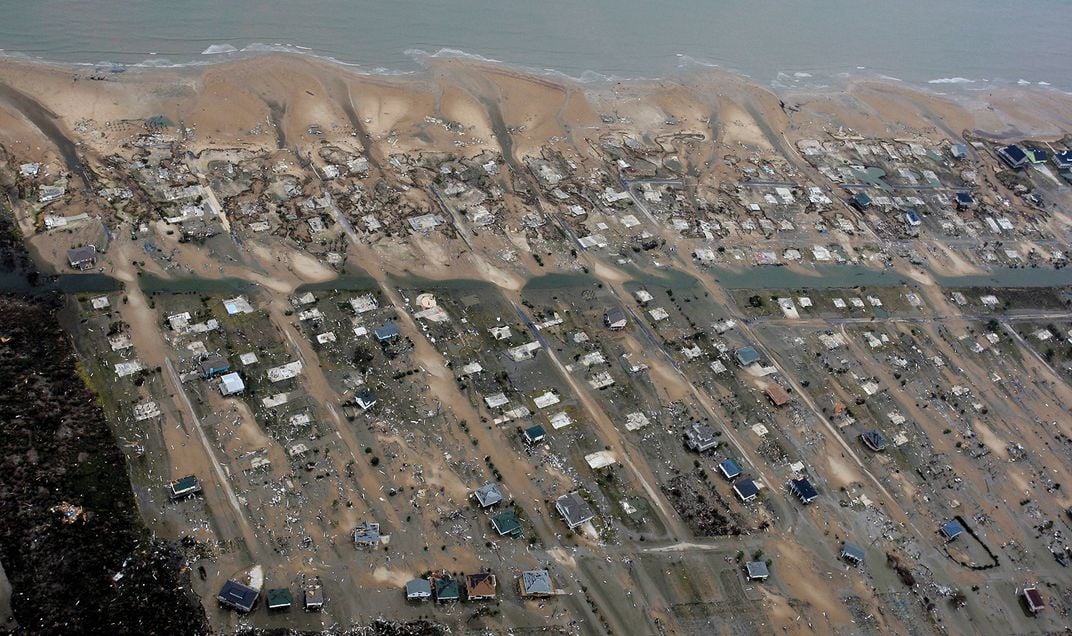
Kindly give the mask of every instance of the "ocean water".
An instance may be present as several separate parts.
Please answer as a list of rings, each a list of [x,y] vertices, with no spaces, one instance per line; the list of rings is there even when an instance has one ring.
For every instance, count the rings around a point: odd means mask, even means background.
[[[389,0],[308,0],[301,2],[258,0],[0,0],[0,47],[3,53],[63,62],[162,65],[200,64],[266,50],[291,50],[330,58],[369,72],[416,73],[429,55],[472,55],[540,72],[559,73],[587,81],[673,77],[709,65],[736,72],[769,86],[822,88],[852,77],[886,78],[939,89],[983,90],[994,85],[1032,84],[1072,91],[1072,0],[686,0],[663,2],[648,0]]]

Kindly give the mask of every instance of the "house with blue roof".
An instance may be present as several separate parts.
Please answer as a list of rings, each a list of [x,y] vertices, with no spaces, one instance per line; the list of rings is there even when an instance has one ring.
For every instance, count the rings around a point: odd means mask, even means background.
[[[738,463],[734,459],[728,458],[719,463],[719,468],[725,478],[731,480],[736,478],[741,474],[742,470]]]
[[[1028,158],[1024,150],[1014,144],[999,148],[996,152],[1000,159],[1012,169],[1020,169],[1028,163]]]
[[[951,541],[963,533],[964,529],[961,523],[958,520],[954,519],[947,522],[941,526],[940,531],[942,535],[947,541]]]

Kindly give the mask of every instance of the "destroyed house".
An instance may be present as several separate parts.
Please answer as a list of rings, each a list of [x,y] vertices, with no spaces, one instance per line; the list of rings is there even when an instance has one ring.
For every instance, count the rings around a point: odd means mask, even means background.
[[[1055,152],[1052,158],[1052,161],[1057,168],[1064,170],[1072,169],[1072,150],[1060,150],[1062,151]]]
[[[323,588],[318,585],[304,590],[304,605],[306,611],[318,611],[323,608],[324,600]]]
[[[604,314],[603,319],[605,326],[613,330],[620,330],[625,328],[627,324],[627,320],[625,312],[622,308],[618,307],[608,309]]]
[[[353,538],[356,546],[361,547],[376,547],[380,542],[380,527],[378,523],[363,521],[353,532]]]
[[[252,610],[258,598],[259,594],[258,590],[233,580],[228,580],[223,586],[218,594],[217,598],[220,604],[244,613],[247,613]]]
[[[188,475],[180,479],[173,481],[168,485],[169,495],[171,499],[178,499],[201,492],[202,488],[196,476],[192,475]]]
[[[97,251],[94,245],[79,247],[68,250],[67,256],[70,267],[80,270],[85,270],[93,267],[97,261]]]
[[[788,486],[791,492],[805,505],[810,503],[818,497],[818,493],[814,487],[806,477],[796,479],[792,479],[788,482]]]
[[[423,601],[432,598],[432,588],[431,584],[428,580],[421,578],[411,580],[405,584],[405,593],[407,601]]]
[[[855,544],[845,542],[840,553],[840,558],[845,561],[852,563],[853,565],[857,565],[863,562],[865,557],[865,553],[863,548]]]
[[[882,433],[875,429],[871,429],[862,433],[860,437],[863,443],[872,451],[879,452],[885,450],[888,444]]]
[[[733,489],[742,502],[747,502],[756,498],[758,494],[759,489],[755,482],[749,478],[742,478],[733,483]]]
[[[999,157],[1011,168],[1018,169],[1027,164],[1028,158],[1024,151],[1018,146],[1013,144],[999,148],[996,152]]]
[[[366,411],[377,403],[377,399],[374,393],[367,388],[364,388],[355,395],[354,400],[355,404],[363,411]]]
[[[548,570],[532,570],[522,572],[518,582],[519,592],[522,597],[549,597],[553,595],[554,591]]]
[[[697,422],[692,424],[690,428],[685,432],[685,442],[687,447],[694,451],[702,453],[717,447],[718,443],[715,431],[709,426]]]
[[[497,581],[495,575],[487,572],[466,575],[464,580],[468,600],[491,600],[495,598],[497,590]]]
[[[496,484],[489,482],[474,491],[473,496],[482,508],[486,508],[502,501],[504,497]]]
[[[578,492],[572,492],[557,499],[555,504],[556,508],[563,519],[571,530],[589,521],[594,518],[594,514],[586,501],[580,496]]]

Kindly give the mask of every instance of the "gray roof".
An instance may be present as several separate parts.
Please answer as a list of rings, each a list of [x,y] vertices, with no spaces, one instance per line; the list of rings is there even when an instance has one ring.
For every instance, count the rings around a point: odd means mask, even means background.
[[[72,266],[87,261],[96,260],[97,252],[95,245],[89,245],[87,246],[79,247],[68,250],[67,255],[69,262]]]
[[[765,562],[761,561],[751,561],[746,564],[746,568],[749,579],[769,578],[769,570]]]
[[[424,597],[431,597],[432,591],[431,582],[426,579],[415,579],[405,583],[405,591],[407,598]]]
[[[842,548],[841,552],[841,556],[861,563],[865,557],[865,552],[863,548],[855,544],[849,543],[845,543]]]
[[[553,588],[548,570],[533,570],[531,571],[523,571],[521,575],[522,581],[522,588],[525,594],[530,595],[549,595],[553,593]]]
[[[504,497],[498,486],[495,483],[489,482],[477,489],[474,494],[481,507],[487,507],[493,505],[502,501]]]
[[[577,493],[577,492],[573,492],[559,497],[556,501],[556,506],[571,529],[590,520],[594,517],[594,514],[586,501]]]
[[[614,307],[607,310],[604,315],[604,321],[607,326],[611,326],[617,323],[620,323],[627,320],[626,315],[623,309],[619,307]]]
[[[715,447],[719,444],[714,429],[707,425],[696,422],[685,433],[687,446],[696,452],[703,452]]]

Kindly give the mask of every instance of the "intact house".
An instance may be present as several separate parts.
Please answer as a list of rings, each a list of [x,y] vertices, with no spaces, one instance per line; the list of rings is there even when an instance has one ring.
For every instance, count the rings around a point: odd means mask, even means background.
[[[266,595],[267,607],[269,610],[276,611],[285,610],[290,608],[292,604],[292,597],[289,590],[285,588],[274,588],[268,590]]]
[[[457,581],[452,578],[447,574],[444,574],[432,577],[432,584],[436,602],[442,602],[455,601],[460,599],[460,587]]]
[[[493,600],[497,592],[497,581],[495,575],[487,572],[466,575],[464,579],[467,597],[468,600]]]
[[[735,351],[735,356],[738,363],[741,367],[746,367],[752,365],[760,360],[760,355],[754,347],[750,346],[746,346],[740,348]]]
[[[764,390],[764,394],[773,406],[777,407],[781,407],[789,403],[790,397],[785,388],[776,383],[770,383]]]
[[[572,530],[594,518],[594,514],[586,501],[576,491],[560,497],[555,501],[555,507],[566,523],[568,527]]]
[[[364,521],[353,531],[354,542],[357,547],[374,548],[380,543],[380,528],[379,523]]]
[[[202,360],[199,364],[201,375],[206,379],[211,378],[229,371],[231,367],[229,362],[223,357],[217,354],[209,356]]]
[[[93,244],[87,246],[79,247],[68,250],[67,255],[68,261],[71,268],[81,270],[86,270],[95,266],[97,261],[97,249]]]
[[[759,493],[759,489],[756,483],[751,478],[742,478],[733,483],[733,489],[736,495],[740,498],[742,502],[748,502],[754,500]]]
[[[749,581],[763,581],[770,577],[769,570],[765,562],[761,561],[749,561],[745,566],[747,577]]]
[[[862,433],[860,437],[865,446],[875,452],[880,452],[886,449],[889,444],[883,434],[879,431],[874,429],[870,429]]]
[[[537,424],[524,430],[523,432],[523,436],[527,444],[536,444],[544,440],[546,436],[546,431],[542,425]]]
[[[719,463],[719,469],[720,471],[726,479],[731,480],[736,478],[741,475],[742,470],[739,464],[735,460],[728,458]]]
[[[871,198],[865,192],[857,192],[852,197],[849,202],[852,207],[862,212],[872,204]]]
[[[494,516],[490,520],[491,525],[500,536],[520,537],[522,533],[522,527],[514,510],[509,508]]]
[[[232,372],[224,375],[220,378],[219,386],[222,396],[228,396],[238,394],[245,390],[245,385],[240,375],[236,372]]]
[[[812,502],[818,497],[818,493],[814,487],[806,477],[800,477],[802,478],[789,480],[788,485],[790,490],[802,503],[806,505]]]
[[[709,426],[696,422],[685,432],[685,442],[687,447],[692,450],[702,453],[717,447],[719,443],[714,430]]]
[[[258,590],[233,580],[228,580],[223,586],[217,596],[217,599],[221,605],[246,613],[252,610],[258,598],[259,594]]]
[[[1028,158],[1023,149],[1013,144],[999,148],[996,152],[999,158],[1009,167],[1013,169],[1020,169],[1028,163]]]
[[[188,475],[180,479],[173,481],[168,485],[169,495],[170,499],[179,499],[201,492],[202,488],[196,476],[192,475]]]
[[[946,541],[952,541],[965,531],[961,523],[957,520],[954,519],[947,522],[940,527],[940,533]]]
[[[974,205],[974,199],[969,192],[958,192],[955,196],[955,203],[957,208],[961,210],[967,209]]]
[[[1055,152],[1052,158],[1052,161],[1057,168],[1061,170],[1067,170],[1072,169],[1072,150],[1060,150],[1062,151]]]
[[[1045,604],[1039,591],[1034,587],[1026,587],[1023,591],[1023,596],[1026,604],[1029,610],[1032,614],[1036,614],[1046,608]]]
[[[523,571],[518,581],[519,592],[522,597],[529,598],[543,598],[552,596],[554,592],[549,572],[546,570],[533,570],[531,571]]]
[[[624,310],[619,307],[609,308],[604,314],[603,319],[605,326],[612,330],[621,330],[625,328],[627,324],[627,318]]]
[[[423,601],[432,598],[432,584],[428,579],[419,578],[408,581],[404,587],[407,601]]]
[[[482,508],[486,508],[498,503],[504,499],[502,492],[496,484],[489,482],[480,487],[474,491],[473,496]]]
[[[855,544],[849,543],[845,543],[842,547],[840,554],[841,559],[854,565],[858,565],[864,561],[865,553],[863,548]]]
[[[379,343],[386,343],[392,341],[400,335],[400,331],[397,325],[393,321],[389,321],[381,326],[376,328],[373,333]]]
[[[405,593],[407,601],[424,601],[432,598],[432,585],[427,579],[420,578],[409,581],[405,585]]]

